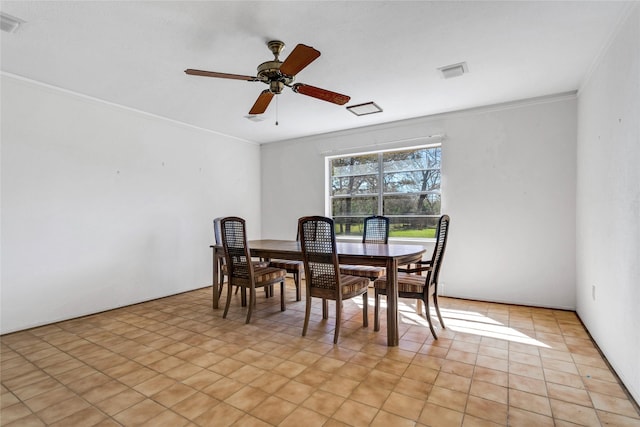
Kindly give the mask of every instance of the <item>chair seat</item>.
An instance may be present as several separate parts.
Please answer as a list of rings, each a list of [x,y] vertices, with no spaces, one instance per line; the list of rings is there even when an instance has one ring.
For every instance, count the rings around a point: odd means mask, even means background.
[[[303,261],[287,260],[281,260],[277,259],[270,261],[269,266],[277,268],[285,269],[289,271],[293,271],[295,270],[299,272],[303,270]]]
[[[281,269],[273,267],[254,267],[254,275],[256,286],[257,287],[262,285],[284,280],[287,274],[286,270]]]
[[[346,275],[356,276],[361,277],[366,277],[373,280],[382,276],[386,273],[386,269],[383,267],[368,266],[356,265],[340,265],[340,273]]]
[[[342,288],[342,295],[343,299],[348,299],[368,291],[369,279],[363,277],[344,275],[340,275],[340,281]],[[316,287],[311,289],[312,296],[335,300],[335,290],[331,288]],[[332,282],[335,278],[333,276],[319,275],[316,278],[318,282]],[[323,277],[327,277],[329,280],[323,280]]]
[[[341,284],[343,297],[347,295],[351,295],[360,293],[364,288],[365,292],[368,289],[369,281],[370,280],[356,276],[344,275],[340,275],[340,282]]]
[[[414,275],[399,273],[397,278],[398,284],[398,292],[415,293],[421,293],[424,291],[425,283],[425,276]],[[374,288],[378,290],[386,290],[387,280],[387,276],[382,276],[374,281]]]
[[[304,265],[303,261],[287,260],[275,259],[277,260],[271,260],[269,264],[270,267],[278,268],[286,270],[287,273],[293,274],[296,288],[296,301],[301,301],[301,294],[300,277],[304,270]]]

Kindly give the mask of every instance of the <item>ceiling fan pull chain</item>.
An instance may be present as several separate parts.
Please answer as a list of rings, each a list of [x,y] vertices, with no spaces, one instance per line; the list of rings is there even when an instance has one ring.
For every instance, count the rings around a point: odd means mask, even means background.
[[[275,124],[277,127],[279,123],[278,122],[278,98],[280,98],[276,96],[276,119]]]

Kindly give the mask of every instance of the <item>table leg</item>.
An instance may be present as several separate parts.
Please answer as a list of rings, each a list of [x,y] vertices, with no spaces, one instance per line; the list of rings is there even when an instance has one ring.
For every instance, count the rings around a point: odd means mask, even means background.
[[[212,277],[212,295],[213,293],[212,301],[212,305],[213,309],[218,309],[219,301],[219,297],[218,292],[219,288],[218,281],[218,274],[222,274],[218,272],[218,256],[216,248],[212,248],[213,255],[212,266],[213,270]]]
[[[398,293],[397,274],[398,264],[396,259],[388,259],[386,268],[387,284],[387,293],[386,297],[387,303],[387,346],[399,346],[399,332],[398,325],[399,321],[398,312]]]

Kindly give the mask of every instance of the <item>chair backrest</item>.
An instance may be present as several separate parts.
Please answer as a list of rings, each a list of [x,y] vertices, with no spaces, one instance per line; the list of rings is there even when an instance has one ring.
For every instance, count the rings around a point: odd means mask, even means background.
[[[224,249],[226,263],[230,280],[238,284],[244,283],[247,284],[252,282],[253,274],[253,266],[251,259],[247,242],[246,229],[246,223],[244,219],[237,217],[225,217],[220,220],[220,227],[222,244]]]
[[[223,218],[224,217],[218,217],[213,220],[214,232],[215,244],[218,245],[222,245],[221,230],[221,225],[220,223]]]
[[[301,247],[305,269],[307,289],[311,291],[311,295],[318,296],[318,292],[323,293],[335,293],[340,291],[339,269],[334,226],[334,221],[330,218],[319,216],[300,217],[298,227]]]
[[[371,216],[364,219],[363,243],[381,243],[386,244],[388,243],[389,227],[389,218],[384,216]]]
[[[221,228],[221,221],[224,217],[218,217],[213,220],[214,232],[215,245],[217,246],[222,245]],[[226,265],[226,258],[224,257],[219,257],[219,264],[221,269],[223,265]]]
[[[436,245],[433,252],[431,266],[432,264],[432,270],[429,275],[428,281],[428,285],[433,284],[437,284],[447,242],[450,219],[448,215],[442,215],[439,220],[436,232]]]

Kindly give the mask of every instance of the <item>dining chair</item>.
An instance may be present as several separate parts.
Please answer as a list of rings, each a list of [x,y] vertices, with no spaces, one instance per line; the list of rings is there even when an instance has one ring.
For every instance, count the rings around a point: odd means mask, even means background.
[[[428,272],[431,268],[432,259],[427,260],[420,260],[416,262],[411,263],[402,265],[399,266],[397,271],[401,273],[405,273],[416,274],[420,275],[424,272]],[[438,235],[436,229],[436,236]]]
[[[225,278],[228,274],[225,257],[221,257],[218,259],[218,263],[217,267],[219,272],[219,287],[218,292],[220,296],[222,293]],[[214,230],[214,238],[216,246],[222,246],[221,231],[221,227],[220,223],[223,218],[219,217],[213,220]],[[255,260],[252,262],[255,267],[265,267],[269,266],[269,261]],[[242,294],[242,306],[246,306],[246,294]],[[236,287],[236,295],[241,287]]]
[[[246,323],[250,323],[252,312],[256,302],[256,288],[263,287],[266,291],[275,284],[280,283],[281,303],[281,311],[285,311],[285,279],[287,274],[285,270],[267,266],[265,267],[256,266],[251,262],[250,249],[247,242],[246,223],[244,219],[237,217],[227,217],[220,220],[222,245],[224,249],[228,277],[227,298],[223,318],[227,316],[232,296],[232,286],[241,287],[243,294],[248,290],[249,294]]]
[[[389,218],[384,216],[376,216],[366,217],[364,221],[362,243],[376,243],[387,244],[389,232]],[[352,265],[340,265],[340,273],[343,274],[361,277],[365,277],[372,281],[384,275],[386,269],[383,267]]]
[[[437,241],[430,262],[422,264],[422,271],[426,271],[426,276],[404,273],[398,273],[397,279],[398,287],[398,296],[401,298],[411,298],[424,301],[426,317],[431,331],[435,339],[437,339],[437,335],[433,326],[429,306],[429,298],[432,297],[436,313],[441,326],[444,330],[445,326],[439,309],[438,300],[438,280],[446,247],[450,220],[449,215],[442,215],[439,219],[436,233]],[[380,328],[379,314],[380,300],[380,295],[387,295],[387,281],[386,276],[382,276],[374,281],[375,302],[374,325],[374,330],[379,332]]]
[[[312,297],[321,298],[323,320],[328,318],[328,300],[336,300],[336,320],[333,343],[337,344],[341,325],[343,300],[351,299],[362,294],[363,310],[363,327],[368,327],[368,298],[367,294],[369,281],[367,278],[340,274],[340,269],[336,246],[334,223],[333,219],[319,216],[300,217],[298,227],[304,264],[306,291],[306,300],[305,317],[302,336],[306,336],[311,311]]]

